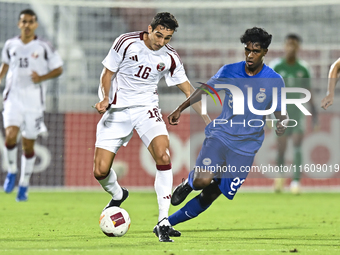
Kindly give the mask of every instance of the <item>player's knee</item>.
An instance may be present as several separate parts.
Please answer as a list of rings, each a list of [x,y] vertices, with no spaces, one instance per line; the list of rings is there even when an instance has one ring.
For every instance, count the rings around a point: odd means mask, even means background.
[[[100,179],[102,179],[106,177],[110,169],[110,166],[103,161],[98,161],[95,160],[94,164],[93,173],[95,178],[99,180]]]
[[[163,152],[159,153],[155,155],[156,159],[155,160],[157,165],[166,165],[170,164],[170,157],[166,152]]]
[[[34,154],[34,145],[28,144],[24,142],[22,144],[22,148],[24,155],[30,155]]]
[[[198,189],[202,189],[208,186],[209,184],[210,186],[211,180],[210,178],[195,178],[193,181],[193,186]]]
[[[17,134],[15,132],[9,131],[10,132],[6,132],[6,134],[5,141],[6,145],[11,146],[15,145],[17,141]]]

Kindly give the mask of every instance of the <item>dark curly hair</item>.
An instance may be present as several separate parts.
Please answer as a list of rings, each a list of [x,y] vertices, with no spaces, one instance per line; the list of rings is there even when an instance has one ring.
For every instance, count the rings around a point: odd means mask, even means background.
[[[272,39],[272,35],[267,33],[264,29],[256,27],[254,27],[250,29],[247,29],[243,35],[240,38],[241,43],[245,44],[249,42],[255,43],[259,43],[261,46],[261,48],[266,49],[268,48],[270,44]]]
[[[177,21],[175,17],[171,14],[167,12],[160,12],[162,13],[157,13],[155,17],[153,19],[151,23],[152,31],[159,25],[161,25],[169,29],[176,31],[176,28],[179,26]]]
[[[19,15],[19,21],[21,16],[21,15],[26,14],[31,16],[35,16],[35,20],[37,21],[38,19],[36,14],[33,10],[29,9],[24,9],[26,10],[22,10]]]

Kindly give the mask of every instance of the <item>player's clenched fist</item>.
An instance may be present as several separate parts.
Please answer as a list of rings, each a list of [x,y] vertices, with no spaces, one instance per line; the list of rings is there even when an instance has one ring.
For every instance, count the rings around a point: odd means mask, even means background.
[[[333,104],[334,96],[330,95],[327,95],[326,97],[322,99],[321,106],[322,108],[326,110],[327,108]]]
[[[173,125],[177,125],[179,123],[178,119],[180,118],[181,113],[179,109],[174,110],[169,116],[168,114],[168,120],[169,124]]]
[[[34,83],[38,83],[41,82],[41,77],[36,73],[38,72],[33,71],[31,75],[31,78]]]
[[[106,112],[106,111],[109,106],[109,100],[108,98],[104,98],[101,102],[95,104],[95,108],[97,109],[98,113],[102,114]]]

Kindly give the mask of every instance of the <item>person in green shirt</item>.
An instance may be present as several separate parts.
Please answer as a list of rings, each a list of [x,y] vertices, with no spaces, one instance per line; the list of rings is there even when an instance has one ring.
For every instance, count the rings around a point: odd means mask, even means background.
[[[305,61],[297,59],[298,52],[302,41],[301,37],[295,34],[288,34],[285,38],[285,44],[284,49],[285,53],[285,57],[277,59],[271,62],[270,65],[273,69],[283,77],[286,87],[294,87],[303,88],[311,90],[310,81],[311,76],[308,65]],[[277,166],[284,165],[284,161],[288,138],[291,137],[293,141],[294,151],[294,156],[293,165],[296,165],[296,169],[300,169],[298,166],[302,165],[302,153],[301,148],[305,129],[304,120],[304,115],[296,105],[288,104],[287,107],[287,111],[290,119],[296,120],[297,124],[296,126],[287,128],[285,134],[277,139],[278,152],[277,159]],[[293,178],[290,187],[293,194],[300,194],[300,171],[293,172]],[[317,113],[313,102],[313,98],[312,96],[309,102],[310,106],[310,110],[312,114],[314,128],[317,124]],[[276,192],[281,192],[284,187],[284,178],[276,178],[274,186]],[[301,93],[287,93],[287,99],[301,98]],[[295,125],[292,121],[289,125]]]

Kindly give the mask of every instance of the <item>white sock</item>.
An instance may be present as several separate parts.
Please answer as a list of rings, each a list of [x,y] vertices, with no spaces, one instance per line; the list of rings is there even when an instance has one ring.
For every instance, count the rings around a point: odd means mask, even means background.
[[[29,186],[30,177],[31,177],[33,170],[36,158],[36,156],[34,156],[30,158],[26,158],[26,157],[27,156],[23,155],[21,157],[21,174],[19,182],[19,186],[21,186],[25,187]]]
[[[99,180],[98,181],[101,185],[105,191],[106,191],[111,195],[114,200],[118,200],[122,199],[123,195],[123,192],[120,185],[118,184],[117,180],[117,176],[114,170],[112,169],[110,169],[110,173],[109,174],[105,179]]]
[[[14,148],[10,149],[8,149],[5,145],[4,150],[4,159],[7,160],[8,169],[7,169],[9,174],[10,173],[16,174],[18,170],[17,167],[17,154],[18,148],[16,145]]]
[[[159,207],[159,216],[158,221],[160,221],[164,218],[168,218],[168,213],[170,206],[171,193],[172,189],[173,181],[173,176],[172,169],[168,170],[157,171],[154,185],[157,196],[158,203]],[[166,222],[168,223],[168,221],[162,221],[163,225],[167,225]]]

